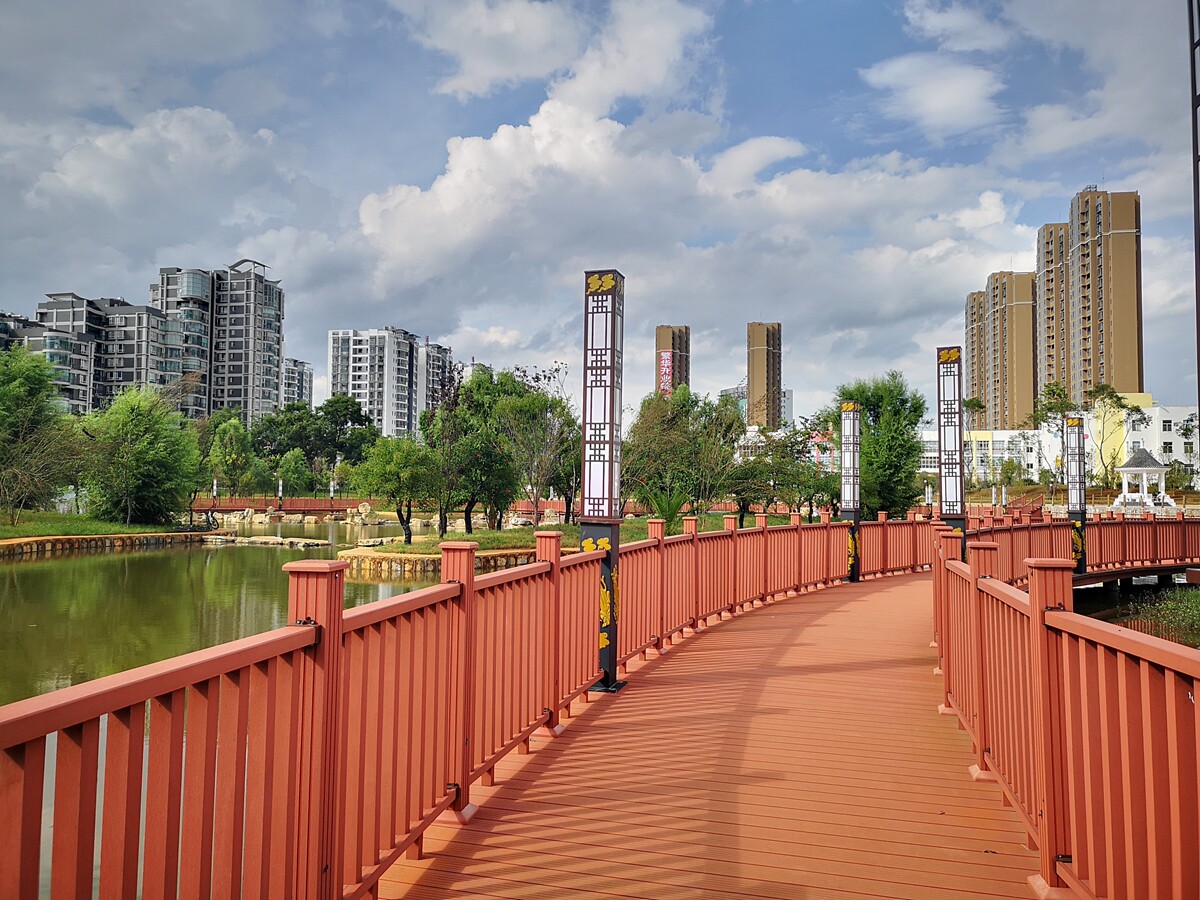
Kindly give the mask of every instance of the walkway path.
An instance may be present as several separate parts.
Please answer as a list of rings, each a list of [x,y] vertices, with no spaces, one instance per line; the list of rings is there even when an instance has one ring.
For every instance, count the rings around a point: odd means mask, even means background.
[[[501,762],[494,787],[473,789],[481,810],[467,828],[437,824],[426,835],[426,859],[397,863],[380,884],[382,898],[506,897],[524,900],[581,897],[836,900],[843,898],[1030,898],[1024,879],[1037,869],[1036,854],[1023,848],[1024,833],[994,786],[969,780],[970,744],[953,719],[936,715],[940,680],[933,677],[934,651],[930,650],[930,575],[924,574],[875,580],[791,598],[714,627],[633,672],[624,691],[579,706],[561,738],[535,740],[535,752]]]

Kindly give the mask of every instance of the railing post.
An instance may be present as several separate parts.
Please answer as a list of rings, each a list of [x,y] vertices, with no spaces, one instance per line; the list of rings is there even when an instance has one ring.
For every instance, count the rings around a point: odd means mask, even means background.
[[[828,587],[831,581],[831,567],[832,511],[827,508],[819,512],[821,523],[825,526],[823,538],[824,545],[822,555],[822,562],[820,570],[820,583]]]
[[[930,643],[930,647],[939,649],[939,664],[935,674],[940,674],[941,651],[944,641],[942,632],[943,626],[943,608],[944,574],[945,570],[942,544],[941,539],[942,534],[949,531],[950,527],[941,522],[937,522],[932,525],[933,558],[932,575],[934,604],[933,617],[933,638]]]
[[[1072,560],[1044,559],[1026,560],[1030,572],[1031,684],[1031,708],[1033,725],[1035,797],[1040,863],[1039,873],[1029,878],[1029,883],[1039,898],[1075,896],[1063,887],[1056,865],[1059,858],[1071,855],[1065,762],[1067,757],[1063,708],[1061,643],[1046,622],[1046,611],[1072,611]]]
[[[795,563],[793,567],[793,575],[794,579],[793,592],[798,595],[802,588],[802,556],[801,552],[802,542],[803,513],[791,512],[789,516],[789,524],[795,527],[795,539],[793,543],[793,552]]]
[[[877,522],[881,523],[881,568],[880,575],[888,574],[890,571],[890,556],[888,548],[889,536],[890,529],[888,525],[889,515],[888,511],[877,511]]]
[[[537,531],[535,535],[537,560],[549,562],[551,566],[549,581],[549,600],[546,618],[546,649],[545,658],[547,667],[544,705],[547,715],[546,731],[555,738],[565,730],[560,721],[559,699],[561,695],[560,684],[561,649],[561,553],[562,531]]]
[[[699,519],[695,516],[688,516],[683,518],[683,532],[690,536],[690,547],[692,575],[693,611],[693,631],[699,631],[704,625],[701,616],[701,601],[699,563],[698,525]]]
[[[342,685],[341,664],[344,573],[350,564],[344,561],[309,559],[286,563],[282,569],[288,573],[288,622],[319,627],[319,641],[305,654],[301,667],[308,708],[303,710],[298,755],[302,763],[299,775],[294,889],[296,897],[311,900],[340,896],[345,805],[340,787],[344,738],[341,713]]]
[[[666,622],[666,577],[665,554],[665,519],[648,519],[647,526],[649,539],[657,541],[656,550],[657,567],[658,571],[656,580],[657,604],[657,632],[656,649],[661,656],[666,654],[666,642],[664,636],[667,629]]]
[[[757,528],[761,529],[762,562],[761,567],[761,585],[760,602],[764,605],[767,601],[767,589],[769,581],[768,536],[768,516],[765,512],[760,514],[755,514],[755,523]]]
[[[732,589],[730,596],[730,605],[727,612],[730,617],[740,614],[740,606],[738,602],[739,587],[738,556],[738,517],[734,515],[724,515],[723,520],[723,529],[731,534],[730,545],[731,562],[729,567]],[[725,613],[721,613],[724,619]]]
[[[912,565],[909,571],[914,572],[919,571],[917,548],[918,547],[917,538],[918,528],[916,518],[916,510],[911,509],[906,513],[906,518],[910,547],[910,558]]]
[[[468,541],[441,542],[441,575],[443,583],[458,583],[461,589],[454,626],[456,637],[454,651],[458,664],[457,678],[458,692],[457,698],[459,721],[450,733],[462,736],[458,748],[451,747],[450,775],[457,790],[452,809],[458,823],[467,824],[478,809],[470,801],[470,774],[472,770],[475,687],[475,634],[474,589],[477,542]]]
[[[974,699],[976,747],[976,761],[969,769],[972,779],[978,781],[996,781],[996,776],[987,769],[986,755],[990,750],[989,713],[987,702],[986,678],[987,664],[986,630],[984,619],[984,608],[989,602],[980,588],[981,580],[995,578],[998,570],[999,545],[993,542],[972,542],[967,545],[968,559],[971,571],[973,598],[970,615],[972,635],[974,684],[977,694]]]

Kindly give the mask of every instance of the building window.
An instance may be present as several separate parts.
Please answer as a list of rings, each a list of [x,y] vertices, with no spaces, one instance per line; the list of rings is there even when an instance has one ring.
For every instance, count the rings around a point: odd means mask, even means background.
[[[1171,420],[1164,419],[1162,423],[1162,430],[1165,432],[1172,432],[1173,428],[1173,421]]]
[[[1163,443],[1163,451],[1164,455],[1169,455],[1173,454],[1173,442],[1168,441]]]

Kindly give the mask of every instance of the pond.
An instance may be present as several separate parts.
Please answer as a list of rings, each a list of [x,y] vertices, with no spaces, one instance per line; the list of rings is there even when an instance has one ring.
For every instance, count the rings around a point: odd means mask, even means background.
[[[269,547],[226,546],[68,557],[0,563],[0,634],[6,635],[6,646],[0,656],[0,705],[282,626],[286,620],[288,579],[282,564],[301,558],[333,558],[337,546],[303,550]],[[378,528],[356,529],[323,524],[318,526],[264,526],[253,533],[311,536],[350,545],[359,536],[374,536],[387,531]],[[357,606],[430,584],[346,582],[346,606]]]

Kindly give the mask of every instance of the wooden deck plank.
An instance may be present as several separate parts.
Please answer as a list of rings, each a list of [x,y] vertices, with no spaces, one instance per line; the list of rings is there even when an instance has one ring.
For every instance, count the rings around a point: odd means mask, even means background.
[[[381,898],[470,897],[558,898],[572,897],[861,900],[865,898],[1029,898],[1025,878],[1036,869],[1036,856],[1022,846],[1025,832],[994,786],[970,781],[965,768],[972,762],[969,740],[952,719],[935,715],[940,690],[928,644],[930,605],[929,575],[878,579],[789,598],[708,629],[640,667],[634,662],[625,691],[578,704],[561,738],[534,740],[535,753],[507,758],[497,766],[494,787],[472,789],[481,812],[465,827],[436,824],[425,836],[426,859],[397,862],[380,883]]]

